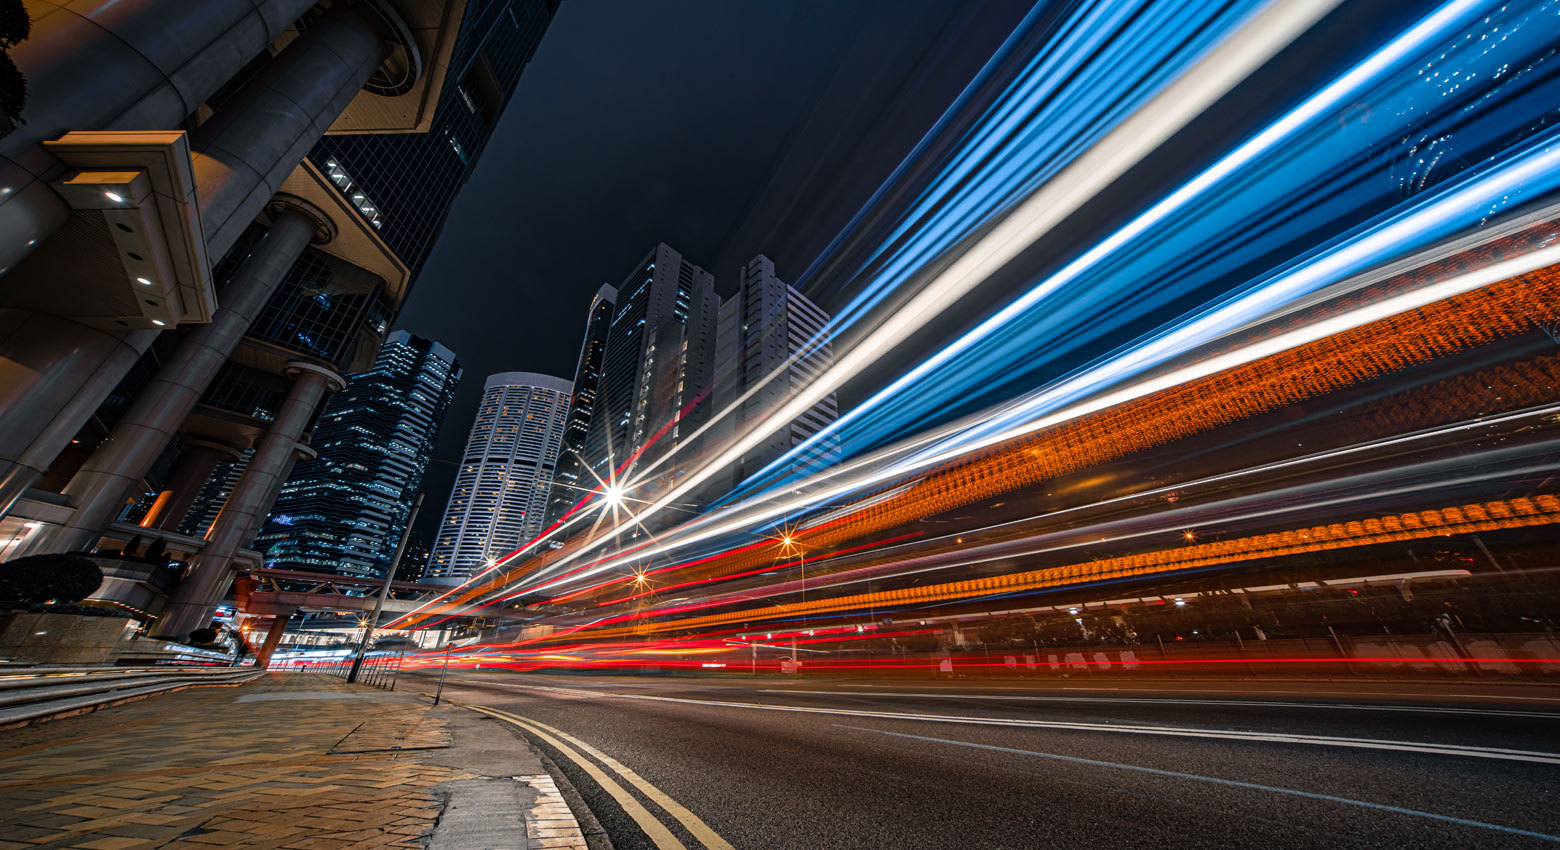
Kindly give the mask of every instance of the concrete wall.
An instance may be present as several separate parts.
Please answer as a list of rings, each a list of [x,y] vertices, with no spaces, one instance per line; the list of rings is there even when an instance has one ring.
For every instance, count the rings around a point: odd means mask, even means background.
[[[133,619],[118,617],[102,617],[52,613],[11,612],[0,614],[0,657],[43,664],[106,664],[119,653],[129,648],[129,636],[137,625]]]

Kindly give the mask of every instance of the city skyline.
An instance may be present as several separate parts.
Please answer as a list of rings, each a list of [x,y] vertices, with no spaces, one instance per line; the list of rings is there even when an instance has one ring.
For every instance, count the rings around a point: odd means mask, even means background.
[[[1560,0],[1037,0],[749,0],[0,0],[0,769],[0,844],[111,850],[222,846],[299,850],[498,847],[813,850],[832,848],[1498,848],[1560,845],[1560,810],[1548,805],[1560,751]]]

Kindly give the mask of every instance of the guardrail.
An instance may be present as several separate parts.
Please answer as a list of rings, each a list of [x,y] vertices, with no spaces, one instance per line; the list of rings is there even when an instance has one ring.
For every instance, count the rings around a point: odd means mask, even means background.
[[[30,668],[23,671],[0,671],[0,730],[51,719],[94,711],[100,708],[157,694],[199,685],[238,685],[258,677],[263,672],[253,668],[179,668],[160,667],[91,669],[73,668]]]
[[[394,691],[405,653],[396,652],[379,654],[369,653],[364,659],[356,680],[359,683]],[[340,661],[327,664],[311,664],[301,665],[297,668],[346,680],[350,678],[353,662],[349,657]]]

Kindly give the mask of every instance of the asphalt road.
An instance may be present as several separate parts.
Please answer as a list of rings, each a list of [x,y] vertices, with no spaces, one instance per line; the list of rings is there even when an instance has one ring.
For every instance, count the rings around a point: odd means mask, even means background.
[[[926,682],[770,681],[452,673],[444,694],[457,701],[506,713],[563,770],[618,848],[851,848],[1354,848],[1553,847],[1560,838],[1560,690],[1539,688],[1320,682],[1142,683],[1115,688]]]

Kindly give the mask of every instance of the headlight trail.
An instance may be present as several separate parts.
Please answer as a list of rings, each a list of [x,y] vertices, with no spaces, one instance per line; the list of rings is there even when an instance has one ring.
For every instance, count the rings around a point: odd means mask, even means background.
[[[1516,191],[1547,191],[1560,173],[1553,150],[1539,149],[1484,170],[1419,202],[1415,211],[1385,216],[1381,225],[1250,286],[1244,294],[1048,388],[873,455],[848,464],[787,486],[805,494],[776,491],[688,523],[659,540],[622,555],[588,555],[611,542],[613,533],[562,550],[549,564],[524,567],[523,584],[493,588],[491,569],[463,590],[462,595],[557,593],[611,571],[821,507],[1009,442],[1317,342],[1391,316],[1404,314],[1556,262],[1551,249],[1539,250],[1264,339],[1185,363],[1188,353],[1297,308],[1325,286],[1460,228]],[[771,414],[771,421],[784,423],[894,347],[1083,202],[1231,86],[1326,11],[1281,12],[1269,7],[1029,195],[981,238],[840,357],[822,380]],[[1101,263],[1127,251],[1155,227],[1204,197],[1318,120],[1478,13],[1482,6],[1469,0],[1446,4],[1058,272],[841,420],[836,431],[921,382]],[[641,524],[670,506],[766,434],[748,434],[627,519]],[[879,251],[883,269],[910,270],[932,258],[946,233],[925,233],[890,254]],[[974,206],[950,206],[950,227],[968,232],[980,218]],[[1005,168],[1018,161],[989,145],[1001,135],[993,129],[981,136],[984,154]],[[991,196],[999,184],[1011,194],[1018,171],[989,171]],[[899,226],[930,214],[935,192],[923,195]],[[973,160],[946,163],[939,178],[974,175]],[[653,465],[632,474],[635,482],[657,468]],[[1167,104],[1166,96],[1193,93]],[[1000,117],[1017,120],[1011,109]]]
[[[870,472],[863,476],[868,480],[889,480],[943,463],[981,448],[997,445],[1048,427],[1059,425],[1148,396],[1314,343],[1365,326],[1560,263],[1560,245],[1553,245],[1434,283],[1234,349],[1094,397],[1011,427],[1004,431],[936,454],[923,453],[910,462],[902,462],[889,469]],[[753,525],[754,517],[748,516],[714,525],[636,553],[637,559],[661,555],[676,547],[738,531]],[[859,489],[863,482],[856,481],[765,508],[764,514],[771,517],[800,510],[812,504],[825,503],[839,494]],[[622,565],[611,560],[577,576],[573,580]],[[533,590],[552,590],[551,583],[542,583]]]
[[[1331,1],[1299,4],[1277,3],[1259,12],[1234,34],[1205,54],[1197,63],[1002,219],[990,232],[835,361],[834,365],[811,385],[800,391],[775,414],[772,421],[789,423],[943,310],[1004,265],[1065,217],[1138,162],[1301,33],[1334,5]],[[694,491],[714,474],[766,439],[768,431],[756,428],[683,477],[677,485],[629,520],[640,524]],[[602,543],[598,541],[583,547],[582,552]]]
[[[1222,528],[1258,520],[1274,520],[1288,515],[1349,507],[1359,503],[1427,493],[1457,486],[1553,474],[1560,466],[1556,440],[1538,446],[1489,450],[1472,456],[1421,462],[1337,479],[1277,489],[1175,509],[1048,532],[947,552],[938,551],[836,573],[817,572],[808,577],[806,590],[822,592],[864,582],[881,581],[1098,546],[1102,538],[1114,546],[1178,535],[1183,528],[1215,524]],[[734,597],[721,594],[683,605],[674,599],[647,611],[652,615],[731,605]],[[797,582],[766,586],[760,598],[790,595],[798,590]],[[1020,521],[1031,523],[1074,511],[1097,509],[1100,503],[1041,515]],[[1456,474],[1465,461],[1473,460],[1478,471]],[[1423,477],[1414,483],[1392,484],[1392,477]],[[962,534],[979,534],[980,528]]]
[[[807,614],[986,597],[1130,576],[1139,576],[1256,559],[1444,536],[1560,523],[1560,497],[1547,494],[1534,497],[1456,505],[1443,508],[1384,515],[1369,515],[1357,519],[1147,553],[1094,560],[998,576],[754,608],[619,629],[599,629],[598,638],[634,633],[636,629],[651,631],[683,630],[723,624],[753,622]],[[625,614],[596,621],[594,625],[604,626],[642,618],[646,615]]]
[[[1294,475],[1306,469],[1358,462],[1371,453],[1424,451],[1434,442],[1473,431],[1532,426],[1560,412],[1560,405],[1550,404],[1495,416],[1486,416],[1367,441],[1357,444],[1138,491],[1121,496],[1063,508],[995,524],[969,527],[937,537],[907,535],[913,542],[893,538],[843,550],[821,552],[807,559],[813,570],[810,586],[821,588],[836,586],[828,574],[828,562],[867,549],[879,558],[894,558],[897,550],[943,546],[954,538],[972,537],[1043,522],[1055,525],[1073,516],[1151,501],[1170,493],[1189,494],[1273,475]],[[1223,503],[1201,504],[1155,514],[1171,527],[1205,524],[1219,504]],[[709,578],[658,587],[654,592],[663,593],[677,588],[768,573],[796,565],[794,561],[743,572],[716,575]],[[1464,461],[1427,461],[1413,465],[1415,469],[1426,470]],[[555,602],[624,582],[621,578],[549,602]],[[1106,524],[1092,526],[1116,541],[1124,539]],[[667,572],[683,569],[709,559],[661,568]],[[786,593],[786,586],[768,586],[764,595]],[[1262,491],[1260,498],[1273,498],[1287,491]],[[881,565],[870,568],[875,575],[888,569]],[[1338,480],[1328,486],[1341,487],[1347,482]],[[1392,495],[1398,491],[1379,491],[1378,495]],[[1217,517],[1221,524],[1232,520],[1228,517]],[[649,590],[625,599],[649,595]],[[1402,475],[1405,467],[1400,467],[1395,474]],[[966,548],[970,555],[980,550]],[[1242,517],[1255,518],[1262,513]]]
[[[1359,329],[1372,322],[1385,321],[1388,316],[1398,315],[1419,305],[1434,303],[1444,296],[1473,291],[1506,277],[1534,267],[1548,265],[1556,260],[1560,245],[1551,244],[1547,247],[1488,265],[1471,272],[1413,290],[1228,352],[1171,373],[1157,385],[1135,387],[1129,392],[1132,398],[1142,397],[1152,392],[1259,360],[1304,344],[1317,342],[1353,329]],[[1466,316],[1480,315],[1472,305],[1458,305],[1448,301],[1433,320],[1428,315],[1412,319],[1405,324],[1398,320],[1400,326],[1415,331],[1442,333],[1434,328],[1443,327],[1457,334],[1469,339],[1482,339],[1482,331],[1467,337],[1472,328],[1466,324]],[[1513,303],[1520,312],[1529,308],[1520,305],[1542,303],[1554,287],[1552,275],[1536,288],[1526,280],[1517,280],[1478,296],[1490,304],[1503,304],[1512,297],[1521,296]],[[701,529],[697,534],[687,535],[683,539],[640,550],[635,554],[636,558],[653,556],[693,542],[698,538],[717,536],[752,526],[752,516]],[[1412,350],[1390,341],[1393,337],[1384,330],[1372,330],[1359,337],[1360,352],[1379,351],[1396,358]],[[1057,424],[1115,406],[1122,398],[1098,401],[1053,415],[1051,424]],[[827,501],[833,494],[814,492],[793,504],[779,504],[781,509],[798,509],[808,500]],[[621,565],[609,559],[600,561],[592,568],[568,578],[574,580],[585,573],[596,573]],[[550,590],[559,581],[538,576],[532,591]],[[861,481],[847,483],[837,488],[841,492],[860,488]],[[1350,362],[1360,366],[1366,363],[1361,354],[1353,354]],[[1001,487],[1022,486],[1022,479],[1008,482],[1004,479]],[[916,502],[932,509],[925,496],[918,493]],[[1309,356],[1290,360],[1298,365],[1310,363]],[[1189,403],[1199,397],[1180,391]],[[940,458],[922,458],[921,467]],[[1278,403],[1271,399],[1263,399],[1260,404]],[[897,467],[893,474],[902,474],[905,470]],[[1504,237],[1508,244],[1518,236]],[[1511,328],[1510,320],[1502,319]]]
[[[771,473],[796,461],[819,442],[837,434],[881,405],[900,396],[908,388],[1008,325],[1059,289],[1068,286],[1194,202],[1219,183],[1224,182],[1329,113],[1359,96],[1363,91],[1394,72],[1401,73],[1403,61],[1442,40],[1478,13],[1479,3],[1465,2],[1447,4],[1318,92],[1161,201],[1016,300],[860,404],[789,453],[753,475],[744,492],[772,478]],[[1402,250],[1412,232],[1400,228],[1390,243],[1383,241],[1375,250],[1378,259],[1388,247]],[[1485,204],[1505,193],[1497,190],[1480,199]],[[1466,222],[1477,222],[1476,214]]]

